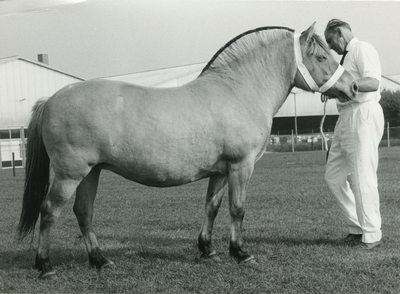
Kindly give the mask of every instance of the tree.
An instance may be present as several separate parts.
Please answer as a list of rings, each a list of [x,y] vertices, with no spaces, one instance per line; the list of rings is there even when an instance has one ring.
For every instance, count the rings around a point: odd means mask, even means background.
[[[392,127],[396,127],[400,126],[400,92],[399,90],[395,91],[383,90],[381,93],[381,98],[380,103],[382,107],[386,122],[389,122],[391,128]]]

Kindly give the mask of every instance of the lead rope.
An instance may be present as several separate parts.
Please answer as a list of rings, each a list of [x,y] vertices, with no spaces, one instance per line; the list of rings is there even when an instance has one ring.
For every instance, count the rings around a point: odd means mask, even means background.
[[[325,135],[323,131],[323,125],[325,120],[326,114],[326,105],[328,100],[328,96],[321,94],[321,102],[325,103],[324,104],[324,107],[323,116],[320,123],[320,132],[323,138],[324,142],[325,150],[327,150],[327,158],[329,153],[327,140]]]

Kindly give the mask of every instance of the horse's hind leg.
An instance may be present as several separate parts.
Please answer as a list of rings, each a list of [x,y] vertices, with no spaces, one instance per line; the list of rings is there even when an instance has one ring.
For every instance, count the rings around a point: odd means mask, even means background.
[[[73,194],[80,181],[81,180],[69,179],[62,179],[56,174],[52,185],[41,207],[40,231],[39,236],[39,242],[35,265],[36,268],[41,271],[39,278],[50,278],[56,274],[52,267],[49,260],[50,242],[51,241],[50,236],[52,228],[59,216],[63,207]]]
[[[209,183],[207,191],[205,207],[205,215],[202,227],[198,239],[198,247],[201,252],[201,258],[209,258],[215,256],[216,252],[213,250],[211,240],[214,221],[220,207],[223,196],[223,189],[226,185],[227,181],[226,177],[222,176],[215,176],[210,178]]]
[[[77,188],[76,193],[76,197],[73,209],[78,221],[79,225],[88,254],[90,264],[98,269],[112,264],[114,263],[103,256],[95,235],[93,231],[93,207],[95,196],[96,196],[100,173],[100,169],[93,168],[89,174],[84,178]]]

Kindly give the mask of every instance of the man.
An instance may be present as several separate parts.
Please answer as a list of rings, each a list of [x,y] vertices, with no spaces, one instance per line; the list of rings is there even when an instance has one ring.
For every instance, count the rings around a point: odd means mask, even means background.
[[[354,37],[349,24],[337,19],[332,19],[327,25],[325,32],[325,38],[329,46],[340,55],[343,55],[342,59],[343,67],[352,74],[358,85],[358,93],[355,99],[349,101],[337,100],[339,115],[326,166],[325,180],[331,193],[337,201],[345,217],[346,223],[349,228],[349,234],[344,241],[351,245],[355,245],[363,249],[372,249],[380,245],[382,240],[379,194],[377,186],[378,146],[383,134],[384,124],[383,112],[379,103],[380,97],[381,66],[378,53],[371,44],[361,41]]]

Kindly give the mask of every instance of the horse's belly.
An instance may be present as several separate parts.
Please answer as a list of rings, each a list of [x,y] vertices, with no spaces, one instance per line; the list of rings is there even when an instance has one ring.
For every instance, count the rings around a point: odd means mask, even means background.
[[[183,166],[175,164],[167,167],[161,163],[153,164],[137,162],[126,162],[122,163],[104,163],[99,165],[100,168],[110,170],[128,179],[144,185],[158,187],[168,187],[181,185],[185,184],[220,173],[217,168],[206,169],[202,169],[189,165]]]
[[[133,144],[129,150],[119,149],[113,153],[113,157],[105,161],[100,167],[111,170],[120,175],[128,179],[145,185],[161,187],[175,186],[188,183],[217,174],[223,174],[225,165],[220,158],[215,148],[205,147],[205,144],[196,144],[196,146],[186,146],[185,142],[180,142],[180,144],[164,143],[163,147],[156,148],[149,139],[146,144]]]

